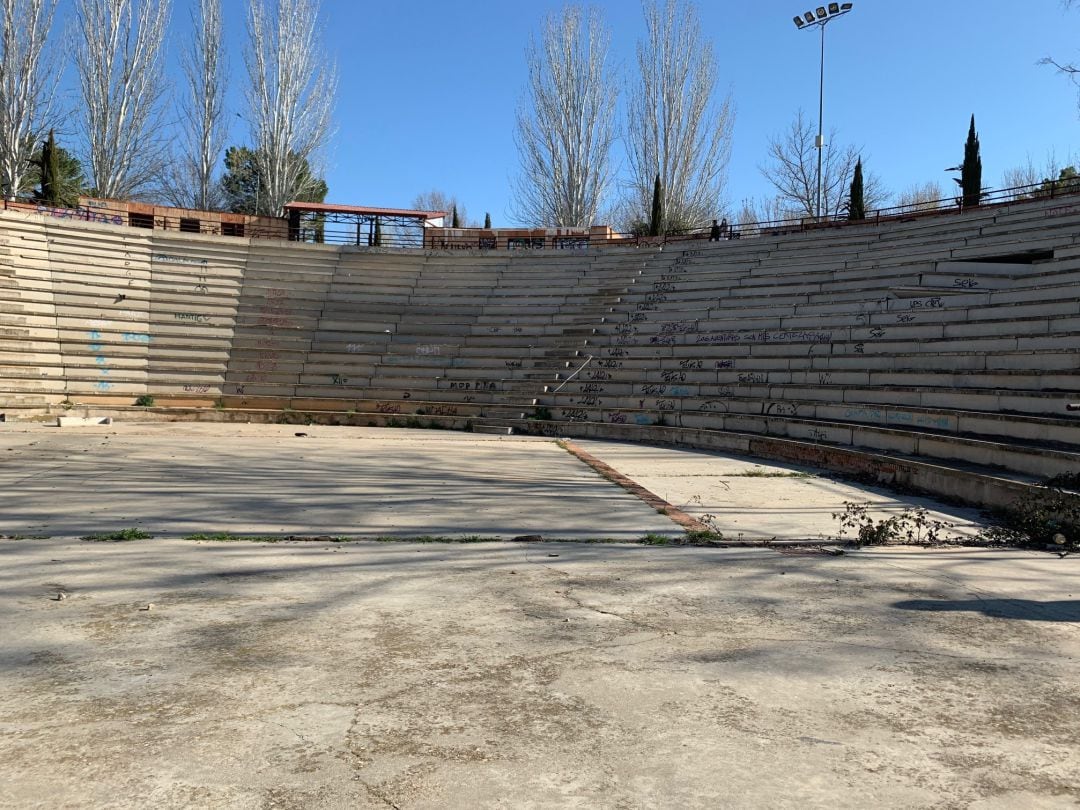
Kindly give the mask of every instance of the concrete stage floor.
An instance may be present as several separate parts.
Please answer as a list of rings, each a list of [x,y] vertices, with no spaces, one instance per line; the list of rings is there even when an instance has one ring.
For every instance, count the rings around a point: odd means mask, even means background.
[[[1016,551],[877,549],[838,556],[789,551],[570,544],[204,543],[172,539],[105,544],[55,539],[0,542],[0,807],[176,808],[1071,808],[1080,803],[1080,568],[1076,559]]]
[[[1062,808],[1080,805],[1080,565],[1078,558],[1003,550],[881,548],[833,556],[810,549],[721,549],[561,543],[199,542],[181,536],[198,531],[406,536],[428,534],[636,539],[647,532],[682,533],[668,517],[607,480],[552,442],[417,431],[181,424],[78,429],[0,425],[0,534],[51,535],[0,543],[0,807],[185,808],[687,808],[747,807]],[[814,536],[836,530],[828,514],[846,499],[871,500],[882,513],[903,507],[893,496],[741,458],[582,441],[578,445],[686,511],[712,515],[726,534]],[[139,526],[156,538],[122,543],[84,542],[78,535]]]
[[[488,436],[425,430],[180,423],[128,424],[88,428],[0,425],[0,485],[4,494],[0,533],[71,537],[137,527],[161,537],[203,533],[333,535],[360,537],[476,536],[503,539],[538,534],[547,539],[610,539],[633,542],[648,534],[682,535],[682,528],[655,508],[605,479],[550,439]],[[938,518],[956,524],[955,534],[973,533],[979,513],[834,480],[811,470],[714,453],[597,441],[578,441],[574,444],[688,514],[708,520],[729,539],[828,539],[840,528],[832,515],[847,501],[871,503],[878,518],[915,504],[929,507]]]

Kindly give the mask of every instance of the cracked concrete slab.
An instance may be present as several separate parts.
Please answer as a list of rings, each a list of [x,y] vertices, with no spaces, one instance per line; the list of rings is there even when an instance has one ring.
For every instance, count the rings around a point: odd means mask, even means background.
[[[947,524],[946,536],[970,539],[985,523],[978,510],[947,504],[929,497],[896,494],[880,488],[848,481],[815,469],[716,452],[603,441],[575,440],[575,444],[693,517],[706,521],[729,539],[759,540],[780,539],[835,539],[840,528],[834,514],[843,513],[847,502],[868,505],[870,517],[879,521],[919,506],[927,510],[927,519]]]
[[[124,424],[61,430],[40,425],[0,425],[0,484],[7,498],[0,514],[0,534],[73,536],[138,527],[161,537],[200,533],[335,535],[354,537],[480,536],[493,538],[538,535],[548,539],[638,540],[647,534],[681,535],[685,526],[704,519],[730,539],[829,539],[840,529],[832,514],[843,511],[845,501],[868,503],[876,520],[912,506],[926,506],[932,517],[955,525],[952,535],[972,535],[980,525],[977,512],[837,480],[813,471],[717,453],[603,441],[575,440],[574,445],[687,514],[659,514],[657,503],[648,503],[600,475],[547,438],[487,436],[426,430],[187,423]]]
[[[1066,808],[1080,803],[1080,696],[1075,687],[1080,645],[1080,570],[1075,559],[1017,551],[878,549],[836,557],[799,550],[664,548],[559,544],[201,543],[170,539],[104,544],[55,539],[0,542],[0,714],[2,807],[706,808],[741,807]]]
[[[682,534],[680,527],[630,494],[604,480],[549,439],[486,436],[426,430],[181,423],[127,424],[77,430],[11,425],[0,431],[0,485],[7,495],[0,516],[0,534],[75,536],[136,526],[158,535],[182,535],[200,532],[367,536],[473,535],[508,538],[521,535],[542,535],[546,538],[637,540],[647,533]]]

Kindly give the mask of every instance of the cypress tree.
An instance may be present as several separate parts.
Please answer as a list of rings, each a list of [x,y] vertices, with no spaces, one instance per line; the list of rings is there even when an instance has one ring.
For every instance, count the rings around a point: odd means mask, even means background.
[[[490,213],[485,213],[484,228],[487,229],[491,229],[492,225],[491,224],[491,220]]]
[[[964,208],[978,206],[981,200],[982,190],[982,168],[979,139],[976,132],[974,115],[972,115],[967,140],[965,146],[964,159],[961,169],[962,204]]]
[[[865,219],[866,215],[865,207],[863,173],[861,157],[857,162],[850,188],[849,209],[848,216],[849,220],[860,220]]]
[[[48,138],[43,144],[41,156],[41,195],[44,201],[51,205],[61,205],[61,183],[59,163],[59,154],[55,142],[54,131],[50,130]]]
[[[458,213],[456,204],[452,208],[452,213],[451,228],[456,229],[460,227]]]
[[[657,174],[655,179],[649,226],[649,236],[661,236],[663,232],[663,215],[662,188],[659,174]]]

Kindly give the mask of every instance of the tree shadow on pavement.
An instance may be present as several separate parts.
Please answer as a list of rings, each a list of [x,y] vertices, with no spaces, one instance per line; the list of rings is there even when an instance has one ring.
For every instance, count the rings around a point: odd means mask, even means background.
[[[1034,600],[987,598],[967,600],[943,600],[925,599],[907,600],[894,603],[893,607],[905,610],[943,612],[976,612],[989,617],[998,618],[1050,622],[1080,622],[1080,600],[1055,600],[1043,602]]]

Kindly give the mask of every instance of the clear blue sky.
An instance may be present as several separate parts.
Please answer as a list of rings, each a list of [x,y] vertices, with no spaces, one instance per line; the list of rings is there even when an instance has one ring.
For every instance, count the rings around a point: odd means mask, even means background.
[[[891,2],[856,0],[854,12],[828,26],[826,70],[826,131],[835,125],[841,140],[863,146],[865,162],[893,192],[931,180],[952,184],[944,169],[960,162],[970,114],[975,113],[981,138],[985,185],[997,187],[1003,171],[1031,159],[1040,167],[1051,150],[1062,160],[1080,152],[1077,86],[1037,60],[1045,56],[1080,62],[1080,10],[1066,11],[1059,0],[943,0],[939,2]],[[330,202],[407,207],[417,193],[437,188],[460,198],[474,220],[489,210],[496,225],[510,223],[511,180],[517,169],[513,115],[525,82],[524,47],[546,13],[557,12],[563,3],[547,0],[525,3],[484,0],[376,2],[369,0],[323,0],[326,51],[337,62],[340,80],[336,118],[337,133],[326,160]],[[816,121],[819,40],[816,31],[797,31],[791,17],[817,5],[789,0],[712,0],[698,4],[703,33],[713,42],[720,68],[720,90],[730,90],[738,108],[728,196],[731,203],[772,194],[757,168],[764,160],[767,139],[787,126],[800,105]],[[644,29],[638,0],[597,1],[611,30],[613,55],[626,76],[632,72],[635,44]],[[239,109],[245,0],[224,0],[231,52],[233,110]],[[180,46],[187,37],[189,0],[174,0],[172,48]],[[233,116],[232,143],[246,140],[242,123]],[[623,164],[621,144],[615,156]]]

